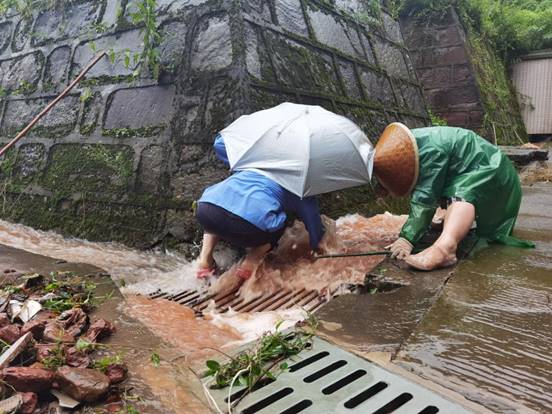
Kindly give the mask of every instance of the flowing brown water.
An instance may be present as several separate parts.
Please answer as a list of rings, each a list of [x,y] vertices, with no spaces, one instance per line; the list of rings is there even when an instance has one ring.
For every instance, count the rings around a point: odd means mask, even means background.
[[[77,263],[87,263],[103,269],[110,273],[115,281],[120,285],[124,282],[127,291],[139,293],[147,293],[152,292],[160,288],[170,292],[199,286],[195,278],[195,263],[188,261],[183,257],[173,253],[148,252],[132,249],[117,243],[100,243],[72,238],[66,238],[53,232],[47,232],[35,230],[29,227],[0,220],[0,244],[6,245],[38,254]]]
[[[296,222],[292,227],[288,228],[282,237],[277,248],[271,253],[257,271],[254,277],[246,282],[242,289],[243,295],[251,297],[266,292],[277,292],[284,288],[293,290],[298,289],[320,290],[325,289],[334,290],[342,284],[362,284],[367,273],[376,267],[380,262],[384,260],[385,256],[348,257],[341,258],[312,260],[309,254],[310,249],[307,232],[301,222]],[[381,250],[397,238],[400,230],[407,216],[396,216],[389,214],[382,214],[367,218],[356,214],[339,218],[336,222],[331,237],[331,253],[355,253]],[[228,277],[233,272],[229,270]]]

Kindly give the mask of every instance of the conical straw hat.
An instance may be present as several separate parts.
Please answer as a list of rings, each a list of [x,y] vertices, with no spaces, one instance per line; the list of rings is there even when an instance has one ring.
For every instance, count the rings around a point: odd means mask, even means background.
[[[374,169],[374,173],[381,185],[394,196],[401,197],[410,193],[418,180],[419,166],[418,148],[415,138],[410,129],[401,123],[395,122],[387,126],[379,139],[375,148]]]

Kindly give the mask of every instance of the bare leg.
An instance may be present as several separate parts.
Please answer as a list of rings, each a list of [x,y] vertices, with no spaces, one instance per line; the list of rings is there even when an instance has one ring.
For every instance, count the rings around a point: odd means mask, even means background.
[[[442,249],[448,254],[456,254],[457,246],[464,238],[468,233],[475,219],[475,208],[472,203],[458,201],[453,203],[448,207],[444,223],[443,231],[435,244]]]
[[[214,234],[204,233],[203,237],[203,241],[201,251],[199,257],[199,268],[211,268],[216,264],[213,257],[213,253],[216,245],[220,239],[220,237]]]
[[[263,245],[252,248],[248,253],[240,266],[243,270],[252,271],[257,267],[258,267],[267,254],[271,250],[271,245],[268,243]]]
[[[448,207],[444,223],[443,231],[435,243],[431,246],[418,254],[407,257],[405,261],[412,267],[422,270],[431,270],[449,266],[455,264],[457,260],[456,255],[456,251],[459,243],[468,233],[472,225],[475,218],[475,208],[471,203],[463,202],[454,202]]]

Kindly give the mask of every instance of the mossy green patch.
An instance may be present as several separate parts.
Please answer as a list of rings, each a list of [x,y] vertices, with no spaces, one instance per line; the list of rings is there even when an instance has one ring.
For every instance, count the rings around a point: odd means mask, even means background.
[[[50,157],[47,168],[42,180],[42,185],[59,195],[69,195],[76,192],[106,192],[119,193],[128,190],[133,173],[133,162],[134,154],[132,148],[126,146],[100,145],[60,144],[55,146],[50,152]]]
[[[148,247],[154,239],[163,222],[164,212],[153,205],[118,204],[93,200],[84,197],[77,201],[68,199],[16,193],[5,193],[0,202],[0,214],[2,218],[28,225],[37,229],[58,231],[63,234],[98,241],[115,241],[138,247]]]
[[[476,34],[474,30],[468,27],[468,45],[472,63],[475,73],[480,92],[485,114],[482,134],[489,138],[494,138],[499,145],[515,145],[527,141],[526,131],[524,127],[515,93],[508,77],[504,63],[499,59],[484,40]]]
[[[151,127],[146,127],[134,129],[130,128],[118,128],[106,129],[102,130],[102,136],[111,136],[117,138],[128,138],[136,136],[147,137],[157,135],[166,127],[162,126],[149,126]]]

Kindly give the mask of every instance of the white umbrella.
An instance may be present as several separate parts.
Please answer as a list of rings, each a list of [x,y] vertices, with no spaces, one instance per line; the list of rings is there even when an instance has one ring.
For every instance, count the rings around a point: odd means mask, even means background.
[[[358,126],[348,119],[317,106],[284,103],[275,107],[240,117],[221,132],[226,148],[231,169],[235,171],[242,170],[255,170],[273,180],[294,194],[304,197],[334,191],[364,184],[370,181],[373,165],[374,149],[367,137]]]

